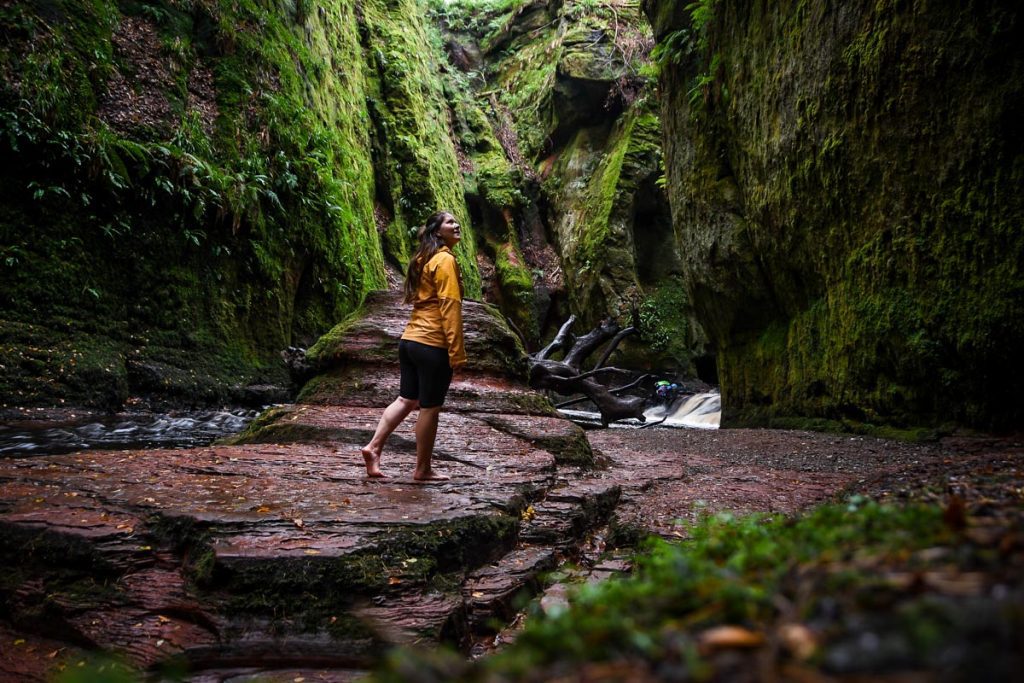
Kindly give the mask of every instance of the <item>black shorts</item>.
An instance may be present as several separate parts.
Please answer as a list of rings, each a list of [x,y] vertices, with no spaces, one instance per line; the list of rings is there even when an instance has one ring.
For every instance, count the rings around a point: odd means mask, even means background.
[[[399,356],[401,376],[400,383],[400,396],[405,399],[418,400],[421,408],[439,407],[443,404],[453,373],[449,362],[448,349],[430,346],[414,341],[401,339],[399,343]]]

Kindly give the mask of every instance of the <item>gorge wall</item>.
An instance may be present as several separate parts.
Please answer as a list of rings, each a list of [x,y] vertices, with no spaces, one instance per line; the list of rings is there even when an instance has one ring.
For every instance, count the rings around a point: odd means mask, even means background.
[[[462,143],[468,177],[475,183],[467,190],[474,222],[486,235],[483,248],[499,278],[494,297],[535,349],[540,337],[551,335],[570,313],[579,319],[580,333],[608,317],[637,327],[639,334],[628,341],[614,359],[616,364],[694,374],[695,360],[704,354],[704,334],[693,318],[681,280],[681,263],[672,235],[670,211],[664,189],[659,118],[649,55],[654,43],[650,27],[636,2],[535,1],[439,3],[436,12],[444,31],[452,81],[461,82],[489,126],[465,126],[457,136]],[[477,132],[493,130],[494,140]]]
[[[1022,423],[1022,216],[1024,73],[1020,11],[1010,2],[975,2],[958,9],[929,3],[717,0],[645,2],[653,34],[634,3],[543,0],[487,2],[244,0],[51,0],[0,4],[0,391],[7,406],[69,404],[120,407],[146,395],[195,404],[278,398],[270,388],[288,383],[278,352],[290,345],[308,346],[354,311],[408,260],[414,227],[436,208],[447,207],[468,227],[458,252],[469,295],[497,303],[529,346],[535,348],[572,312],[588,327],[609,315],[641,329],[612,363],[693,374],[701,360],[716,359],[727,422],[784,424],[793,417],[903,426],[1009,428]]]
[[[608,315],[641,328],[616,362],[691,372],[705,339],[688,312],[663,184],[657,111],[651,76],[642,72],[654,40],[635,3],[487,2],[244,0],[56,0],[44,3],[13,1],[0,5],[0,296],[0,390],[7,406],[89,405],[115,408],[154,400],[190,404],[278,400],[287,376],[278,352],[291,345],[305,347],[357,310],[368,291],[382,288],[409,259],[415,226],[437,208],[449,208],[467,226],[458,253],[468,296],[495,302],[533,348],[572,312],[588,327]]]
[[[0,74],[0,390],[7,405],[85,404],[118,407],[143,393],[195,404],[266,399],[259,386],[287,384],[279,352],[291,344],[306,346],[357,307],[367,291],[385,286],[385,262],[406,263],[414,227],[440,206],[468,218],[438,65],[440,50],[431,50],[425,6],[413,0],[348,2],[175,0],[7,2],[0,6]],[[469,296],[480,296],[473,236],[469,230],[459,254]]]
[[[1019,123],[1024,104],[1024,27],[1017,3],[995,1],[963,3],[700,0],[644,3],[659,41],[661,104],[669,194],[688,295],[717,351],[726,422],[763,422],[798,416],[909,426],[959,424],[988,428],[1014,428],[1023,424],[1024,361],[1019,351],[1024,341],[1024,198],[1024,136]]]

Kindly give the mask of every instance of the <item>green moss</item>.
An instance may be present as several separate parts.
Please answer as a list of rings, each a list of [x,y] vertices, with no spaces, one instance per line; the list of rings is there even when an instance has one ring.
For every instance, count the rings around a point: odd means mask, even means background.
[[[693,362],[692,358],[695,333],[691,328],[692,310],[682,282],[674,278],[668,280],[643,300],[639,308],[639,333],[641,338],[652,352],[665,360],[657,363],[658,367],[674,366],[684,373],[694,374]]]
[[[515,326],[529,340],[536,340],[539,336],[539,326],[534,305],[534,282],[533,277],[515,243],[497,244],[495,251],[495,264],[498,283],[501,293],[501,306],[504,313]]]
[[[212,578],[216,561],[209,531],[206,525],[191,517],[155,514],[146,519],[147,530],[154,542],[182,559],[183,574],[198,587],[208,585]]]
[[[290,610],[298,598],[303,601],[305,618],[315,621],[320,617],[344,613],[355,598],[388,590],[392,579],[398,579],[407,588],[426,585],[434,581],[447,582],[446,575],[454,571],[462,571],[492,560],[513,546],[518,526],[518,518],[511,515],[478,515],[417,527],[394,527],[381,534],[370,549],[338,557],[306,557],[249,563],[237,560],[218,569],[216,576],[216,590],[227,595],[228,608],[244,612],[263,613],[277,609]]]
[[[629,670],[633,676],[665,677],[667,662],[683,667],[688,677],[714,678],[731,666],[697,646],[701,634],[716,626],[742,624],[755,631],[770,631],[780,618],[779,600],[799,598],[804,610],[830,626],[816,643],[824,661],[871,625],[872,632],[884,633],[889,642],[913,642],[897,663],[884,663],[857,670],[880,676],[893,667],[913,666],[916,671],[977,672],[979,663],[969,656],[952,663],[944,655],[954,643],[1003,642],[1019,615],[1017,608],[986,610],[998,624],[979,627],[977,620],[952,617],[969,609],[968,603],[917,588],[901,590],[878,571],[923,573],[955,567],[962,569],[1001,571],[1001,557],[966,541],[943,522],[943,510],[937,506],[887,506],[854,496],[843,505],[827,505],[795,519],[762,515],[736,516],[727,513],[705,518],[683,530],[688,540],[676,544],[651,538],[629,577],[584,585],[573,591],[566,611],[532,615],[514,644],[496,655],[461,667],[442,659],[426,659],[407,652],[376,671],[375,680],[401,680],[401,671],[418,670],[447,680],[552,679],[574,670]],[[1016,664],[1009,656],[986,660],[984,670],[998,679]],[[985,644],[971,651],[990,655]]]
[[[244,433],[230,439],[224,442],[233,445],[255,443],[275,443],[279,444],[294,443],[308,443],[329,442],[336,443],[353,431],[349,429],[339,428],[335,429],[316,426],[278,423],[270,425],[258,430],[248,430]],[[366,433],[367,439],[373,434]]]
[[[653,112],[654,100],[640,99],[622,115],[607,132],[599,126],[581,130],[569,144],[555,165],[548,187],[563,215],[556,228],[569,290],[571,310],[581,317],[585,325],[592,325],[605,316],[628,320],[640,296],[633,232],[650,228],[645,225],[634,225],[636,213],[635,201],[641,185],[650,177],[660,172],[660,136],[658,120]]]
[[[327,367],[333,358],[339,345],[351,331],[353,327],[359,324],[364,314],[364,309],[361,307],[356,309],[319,338],[315,344],[308,349],[306,355],[308,362],[318,367]]]
[[[292,413],[287,406],[272,406],[262,412],[246,426],[244,430],[235,435],[220,439],[216,442],[221,445],[236,445],[246,443],[256,443],[263,442],[263,435],[276,427],[279,420]]]
[[[1021,147],[1003,125],[1024,91],[1020,60],[1008,59],[1015,43],[1010,10],[998,6],[982,16],[960,8],[867,2],[847,14],[799,1],[748,15],[726,0],[717,4],[708,35],[725,68],[714,74],[695,126],[685,92],[697,62],[709,59],[711,46],[692,64],[684,60],[662,70],[667,136],[680,141],[668,162],[676,228],[686,251],[686,276],[702,321],[720,351],[719,364],[724,404],[737,415],[774,414],[931,430],[952,422],[979,428],[1010,428],[1022,419],[1017,397],[1024,388],[1024,365],[1015,349],[1023,338],[1020,265],[1024,250],[1020,230],[1024,204],[1015,189],[1024,177]],[[819,51],[822,35],[829,35],[827,53]]]
[[[467,187],[476,193],[491,206],[508,211],[521,208],[526,202],[521,190],[524,181],[523,174],[508,161],[500,147],[488,149],[485,153],[477,153],[472,156],[474,172],[467,180]]]
[[[169,4],[70,3],[58,2],[49,8],[60,20],[24,3],[8,6],[0,20],[17,35],[0,62],[7,80],[0,101],[4,145],[19,159],[22,174],[5,179],[0,227],[5,245],[3,317],[12,321],[32,320],[60,339],[62,325],[95,326],[105,334],[71,340],[76,347],[111,344],[128,358],[127,328],[140,338],[181,335],[166,351],[187,350],[192,358],[177,366],[155,343],[141,351],[179,373],[192,373],[197,357],[227,368],[207,376],[213,390],[202,397],[223,396],[235,370],[254,377],[271,364],[282,347],[319,333],[356,304],[363,292],[384,284],[380,248],[372,223],[373,188],[366,131],[351,113],[364,107],[359,70],[340,76],[318,67],[325,55],[358,56],[354,14],[337,4],[324,9],[299,32],[285,18],[247,2],[194,8],[192,16]],[[168,98],[171,118],[136,128],[112,121],[103,99],[108,77],[133,70],[135,55],[114,48],[113,36],[134,21],[159,33],[168,62],[165,93],[144,91],[143,97]],[[203,121],[203,110],[185,110],[189,77],[212,71],[218,118]],[[124,361],[117,388],[87,393],[68,386],[64,394],[74,402],[116,404],[126,397]],[[29,391],[24,402],[49,402],[51,395]],[[189,394],[195,384],[171,377],[167,381]],[[174,254],[181,267],[168,269],[168,254]],[[95,386],[92,376],[81,376],[77,384]]]
[[[553,454],[557,463],[564,467],[576,467],[588,469],[592,469],[596,467],[595,457],[592,449],[584,434],[580,432],[567,439],[540,439],[535,443]]]
[[[516,406],[520,414],[533,415],[558,416],[558,414],[550,400],[541,393],[527,393],[515,394],[509,397],[510,402]]]
[[[296,403],[325,404],[332,404],[336,402],[336,397],[343,396],[348,388],[346,378],[330,373],[325,372],[317,375],[310,379],[303,387],[296,398]]]
[[[435,29],[427,23],[423,5],[413,0],[390,2],[376,0],[362,4],[364,33],[362,45],[366,61],[371,67],[369,101],[374,121],[376,171],[379,177],[378,196],[383,196],[395,220],[409,236],[432,213],[441,209],[449,210],[466,226],[470,225],[454,145],[449,133],[449,112],[438,70],[443,51]],[[463,241],[455,251],[460,267],[467,296],[480,297],[480,280],[476,265],[476,239],[471,228],[463,232]],[[409,238],[393,234],[390,240],[393,260],[404,265],[407,260]]]

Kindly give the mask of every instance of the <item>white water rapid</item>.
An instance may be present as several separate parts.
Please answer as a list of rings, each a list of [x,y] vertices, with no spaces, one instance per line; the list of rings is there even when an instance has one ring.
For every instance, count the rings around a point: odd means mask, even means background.
[[[609,424],[613,428],[673,427],[678,428],[719,429],[721,417],[721,399],[719,393],[713,392],[681,397],[666,406],[653,406],[644,411],[646,422],[642,423],[638,420],[632,419],[622,420]],[[595,412],[570,410],[559,410],[561,414],[577,423],[600,424],[600,415]]]

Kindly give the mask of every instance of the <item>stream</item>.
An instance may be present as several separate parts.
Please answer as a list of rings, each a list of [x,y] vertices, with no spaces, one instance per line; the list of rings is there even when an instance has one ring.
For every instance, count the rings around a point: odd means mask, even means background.
[[[0,457],[11,457],[61,454],[88,449],[187,448],[207,445],[216,439],[239,432],[262,411],[253,409],[232,409],[162,413],[135,412],[106,415],[88,414],[80,417],[71,412],[62,420],[10,420],[0,423]]]
[[[644,412],[645,422],[635,419],[620,420],[610,424],[609,428],[620,428],[635,429],[659,426],[673,428],[719,429],[721,420],[721,398],[718,392],[709,392],[679,397],[668,404],[648,407]],[[602,426],[599,412],[560,409],[558,413],[586,428]]]
[[[186,448],[205,446],[219,438],[240,432],[259,414],[260,410],[236,408],[232,409],[162,413],[135,412],[106,415],[68,413],[63,419],[16,419],[0,422],[0,457],[12,457],[60,454],[89,449]],[[646,422],[632,419],[612,423],[609,427],[637,429],[656,426],[679,428],[718,429],[721,416],[720,394],[716,393],[701,393],[680,397],[666,405],[649,407],[644,413]],[[600,426],[600,415],[596,412],[581,410],[559,410],[562,415],[585,427]]]

